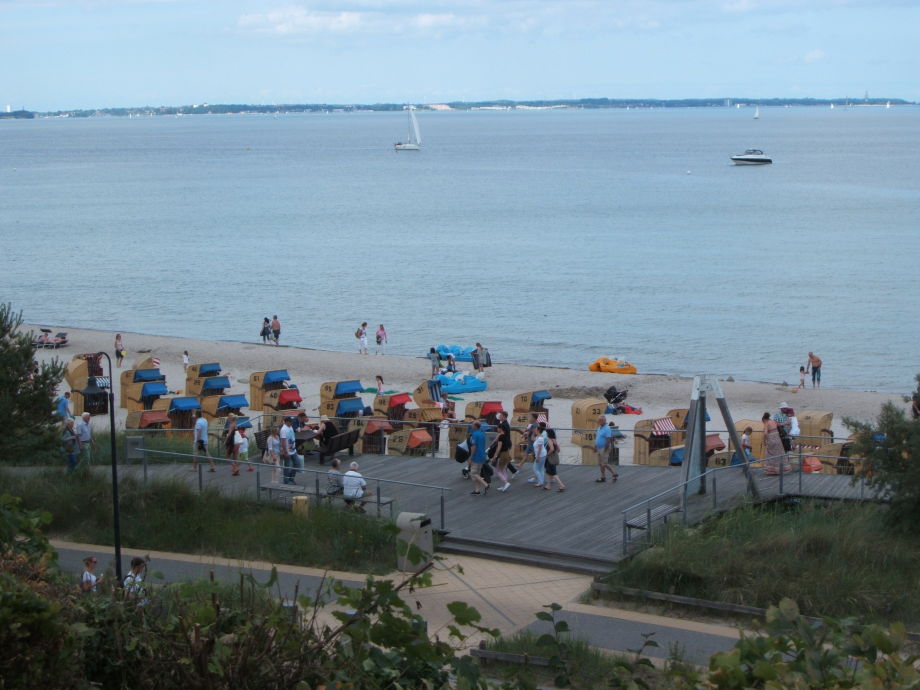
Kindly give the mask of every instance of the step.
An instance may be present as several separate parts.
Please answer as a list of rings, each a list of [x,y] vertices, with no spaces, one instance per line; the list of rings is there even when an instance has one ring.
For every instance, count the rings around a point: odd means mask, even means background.
[[[531,548],[523,546],[469,538],[448,536],[441,541],[436,550],[442,552],[521,564],[594,576],[607,574],[615,567],[615,561],[590,555]]]

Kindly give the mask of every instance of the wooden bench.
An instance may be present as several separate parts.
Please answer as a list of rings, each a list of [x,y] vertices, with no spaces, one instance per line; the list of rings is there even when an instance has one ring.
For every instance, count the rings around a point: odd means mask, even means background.
[[[659,504],[649,511],[645,510],[624,522],[624,552],[631,539],[631,533],[633,529],[642,530],[649,530],[650,526],[659,520],[666,524],[669,516],[676,512],[680,512],[680,507],[670,504]]]
[[[330,438],[328,444],[319,446],[319,463],[324,464],[326,458],[334,456],[336,452],[348,449],[349,455],[354,455],[354,446],[358,441],[360,434],[360,429],[352,429],[352,430],[344,432]]]
[[[369,504],[376,505],[378,517],[382,506],[388,506],[391,519],[393,517],[394,501],[393,497],[380,496],[379,501],[376,492],[372,492],[359,499],[346,499],[342,493],[334,494],[327,494],[321,487],[318,494],[316,484],[304,485],[276,483],[271,483],[260,486],[261,490],[266,492],[270,500],[276,492],[279,495],[304,495],[312,497],[317,500],[340,501],[344,503],[349,501],[363,505]],[[325,476],[322,481],[325,483]]]

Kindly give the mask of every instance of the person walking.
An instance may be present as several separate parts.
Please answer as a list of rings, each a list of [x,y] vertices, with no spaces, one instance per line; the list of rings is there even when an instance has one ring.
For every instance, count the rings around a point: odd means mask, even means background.
[[[208,450],[208,425],[207,421],[203,416],[201,409],[195,411],[196,420],[194,425],[193,434],[193,464],[189,471],[193,471],[197,470],[198,458],[201,454],[208,458],[210,468],[209,472],[215,472],[215,463]]]
[[[273,315],[270,325],[272,336],[273,341],[276,346],[279,344],[280,335],[281,331],[281,325],[277,315]]]
[[[76,424],[75,431],[79,441],[81,462],[85,458],[87,464],[92,464],[92,452],[96,450],[96,444],[92,434],[92,429],[90,423],[91,416],[89,412],[83,412],[81,416],[81,420]]]
[[[187,350],[183,351],[182,359],[183,369],[187,372],[190,362],[189,354]]]
[[[545,431],[547,435],[546,446],[545,474],[547,479],[544,485],[544,490],[549,490],[554,481],[558,487],[556,492],[563,492],[566,487],[562,481],[558,474],[559,456],[559,447],[554,429],[549,428]]]
[[[83,560],[85,568],[81,578],[81,590],[85,593],[96,593],[98,585],[103,579],[104,575],[95,576],[94,571],[98,562],[97,558],[93,556],[86,556]]]
[[[127,353],[127,351],[121,334],[119,332],[115,337],[114,346],[116,362],[116,367],[120,368],[123,360]]]
[[[539,429],[533,443],[534,459],[533,463],[534,487],[549,490],[546,486],[546,474],[545,469],[547,454],[547,448],[548,438]]]
[[[427,356],[431,364],[431,378],[435,378],[439,374],[440,370],[440,358],[435,348],[431,347],[429,352]]]
[[[375,335],[376,348],[375,346],[375,355],[378,354],[383,355],[385,350],[385,346],[387,342],[387,333],[384,324],[380,323]]]
[[[242,436],[237,429],[236,416],[232,414],[228,416],[228,425],[226,431],[225,442],[225,458],[231,460],[231,476],[239,476],[239,466],[237,461],[242,440]]]
[[[271,329],[271,324],[270,319],[266,316],[263,320],[262,326],[260,331],[260,335],[262,338],[262,344],[268,344],[271,340],[272,336]]]
[[[779,431],[778,423],[772,419],[769,412],[765,412],[762,417],[766,450],[767,467],[765,469],[765,474],[777,474],[786,471],[786,462],[785,449]]]
[[[62,423],[69,419],[73,418],[71,400],[72,395],[70,391],[65,391],[56,401],[56,415],[61,418]]]
[[[358,329],[356,330],[355,335],[356,339],[359,341],[358,348],[359,355],[360,354],[368,355],[367,322],[362,322]]]
[[[278,427],[274,425],[270,428],[270,433],[266,440],[266,448],[265,452],[268,457],[268,463],[273,466],[271,478],[271,483],[277,483],[279,480],[280,472],[281,440],[278,431]]]
[[[80,443],[74,427],[74,420],[70,418],[65,420],[62,431],[61,440],[64,453],[67,460],[68,470],[72,472],[77,467],[77,457],[80,451]]]
[[[477,420],[472,423],[472,431],[469,436],[470,468],[470,474],[474,482],[474,489],[470,494],[477,495],[485,494],[488,489],[488,483],[483,476],[483,469],[486,462],[486,444],[485,435],[481,428],[481,422]]]
[[[147,567],[147,563],[144,558],[135,556],[131,560],[131,570],[125,578],[123,584],[125,598],[136,601],[140,605],[144,605],[147,603],[146,592],[144,585],[144,573]]]
[[[823,363],[821,358],[812,352],[808,352],[808,361],[806,370],[806,374],[810,368],[813,388],[820,387],[821,381],[821,370]]]
[[[484,374],[484,370],[486,365],[486,352],[481,343],[477,342],[475,345],[474,358],[475,369],[480,374]]]
[[[292,426],[293,418],[289,416],[284,418],[283,425],[279,434],[281,441],[281,450],[283,466],[283,484],[295,484],[296,470],[303,468],[299,457],[296,452],[295,441],[295,434]]]
[[[503,484],[497,491],[505,493],[510,487],[510,479],[518,470],[511,462],[510,451],[512,446],[510,425],[507,420],[507,413],[503,411],[498,413],[498,421],[497,425],[499,434],[493,446],[494,450],[490,461],[496,468],[496,474]]]
[[[613,468],[610,461],[616,449],[614,438],[613,429],[608,426],[605,416],[601,415],[598,419],[598,427],[595,438],[595,450],[597,454],[598,464],[600,475],[595,481],[599,483],[606,481],[606,472],[609,471],[611,475],[611,481],[615,482],[618,478],[618,474]]]
[[[248,466],[246,471],[250,472],[254,471],[252,463],[248,462],[249,458],[249,451],[250,441],[246,429],[238,427],[238,432],[241,438],[241,441],[239,449],[239,457],[246,461]]]

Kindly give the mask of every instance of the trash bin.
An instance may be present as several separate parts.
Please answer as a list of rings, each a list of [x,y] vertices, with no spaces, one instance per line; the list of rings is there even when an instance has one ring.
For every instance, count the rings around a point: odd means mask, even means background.
[[[397,541],[397,566],[400,571],[407,572],[412,572],[418,569],[433,556],[433,538],[431,520],[426,514],[403,512],[397,517],[396,523],[399,533]]]
[[[292,513],[306,517],[309,513],[309,506],[308,497],[304,495],[292,497]]]

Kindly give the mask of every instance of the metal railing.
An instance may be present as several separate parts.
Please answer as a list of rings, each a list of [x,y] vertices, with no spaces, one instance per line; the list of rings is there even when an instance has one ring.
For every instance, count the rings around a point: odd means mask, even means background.
[[[804,483],[813,478],[832,476],[852,476],[851,486],[858,485],[858,493],[854,498],[861,501],[867,500],[866,491],[866,476],[857,465],[850,463],[849,467],[840,465],[841,457],[808,453],[800,446],[797,454],[790,461],[790,454],[750,460],[745,463],[708,468],[705,472],[667,489],[622,510],[623,556],[627,555],[631,541],[630,536],[632,529],[644,529],[646,546],[651,546],[653,539],[655,516],[664,516],[664,523],[668,514],[680,512],[682,523],[688,524],[690,517],[688,508],[692,500],[690,490],[698,485],[705,488],[695,495],[700,497],[708,495],[712,505],[700,515],[700,520],[709,513],[719,511],[719,477],[730,471],[742,472],[764,468],[765,473],[755,478],[760,481],[778,479],[775,491],[761,492],[761,496],[781,497],[786,496],[809,496]],[[805,457],[818,459],[824,465],[834,464],[834,474],[823,472],[806,472],[804,461]],[[663,510],[655,511],[660,505],[677,508],[670,513]],[[730,490],[730,496],[740,495],[736,487]],[[838,474],[840,469],[850,469],[852,473]],[[767,473],[767,469],[778,466],[778,471]],[[669,496],[674,503],[665,503]],[[876,500],[879,496],[872,496],[867,499]],[[789,489],[790,479],[795,484]],[[638,523],[645,527],[635,527]],[[699,498],[701,503],[706,499]]]
[[[257,500],[261,500],[262,486],[268,486],[271,482],[263,485],[262,476],[263,471],[269,470],[273,473],[282,471],[286,468],[281,464],[277,465],[249,459],[232,460],[225,458],[143,448],[136,449],[142,454],[142,472],[143,482],[147,484],[149,472],[148,454],[173,458],[180,458],[188,462],[194,462],[197,470],[197,482],[199,494],[205,489],[204,474],[204,465],[210,462],[227,464],[249,465],[254,468],[255,486],[255,495]],[[383,495],[381,486],[395,486],[437,491],[438,493],[440,530],[446,530],[446,493],[453,490],[447,487],[361,475],[365,482],[374,484],[374,496],[377,507],[377,514],[379,518]],[[305,494],[313,497],[317,502],[328,496],[321,488],[321,479],[328,477],[328,469],[297,468],[292,470],[295,476],[300,473],[312,476],[314,494]]]

